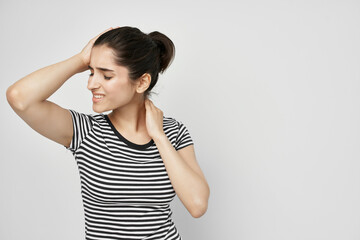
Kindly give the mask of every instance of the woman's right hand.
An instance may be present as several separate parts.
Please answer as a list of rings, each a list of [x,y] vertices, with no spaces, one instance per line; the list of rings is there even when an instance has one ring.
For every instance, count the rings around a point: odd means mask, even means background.
[[[110,30],[115,29],[111,27],[111,28],[108,29],[102,32],[95,37],[91,39],[88,43],[82,50],[78,55],[82,61],[83,62],[83,66],[81,70],[82,71],[83,71],[87,70],[90,63],[91,52],[92,50],[93,45],[98,37],[102,35],[104,33]]]

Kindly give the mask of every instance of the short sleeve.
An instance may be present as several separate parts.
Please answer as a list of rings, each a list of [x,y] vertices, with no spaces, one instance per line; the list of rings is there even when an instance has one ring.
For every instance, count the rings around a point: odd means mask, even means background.
[[[71,114],[72,119],[73,123],[73,135],[72,140],[69,147],[65,146],[64,147],[69,150],[73,153],[79,148],[82,142],[87,136],[92,129],[93,125],[93,120],[91,116],[91,115],[78,112],[74,110],[70,109],[68,109]]]
[[[177,150],[179,150],[187,146],[192,145],[194,144],[192,139],[187,128],[186,127],[183,123],[178,121],[178,134],[176,139],[175,148]]]

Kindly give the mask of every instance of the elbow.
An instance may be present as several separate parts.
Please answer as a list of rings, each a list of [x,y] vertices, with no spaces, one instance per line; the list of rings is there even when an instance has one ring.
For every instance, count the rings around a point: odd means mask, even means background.
[[[21,111],[25,109],[25,105],[19,100],[20,94],[18,90],[14,89],[10,86],[7,90],[6,93],[6,97],[9,104],[14,110],[19,110]]]
[[[192,217],[197,218],[199,218],[205,214],[208,208],[208,201],[210,194],[210,189],[208,185],[206,183],[206,190],[200,195],[193,199],[193,203],[191,209],[190,207],[189,211]]]
[[[197,200],[193,205],[193,206],[189,211],[192,217],[197,218],[199,218],[205,214],[207,210],[208,206],[208,201],[206,200]]]

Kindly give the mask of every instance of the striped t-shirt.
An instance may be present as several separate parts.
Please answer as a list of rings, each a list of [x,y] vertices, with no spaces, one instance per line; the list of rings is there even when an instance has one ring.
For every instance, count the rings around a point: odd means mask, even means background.
[[[171,217],[170,203],[176,194],[172,186],[159,152],[153,140],[143,145],[136,144],[124,138],[115,128],[106,114],[101,113],[95,114],[84,114],[68,108],[72,116],[74,133],[70,146],[65,148],[71,151],[75,158],[79,170],[81,185],[81,191],[85,217],[85,233],[86,239],[97,240],[163,239],[169,240],[182,239]],[[163,128],[164,132],[175,149],[178,150],[189,145],[194,144],[187,129],[184,124],[172,118],[163,116]]]

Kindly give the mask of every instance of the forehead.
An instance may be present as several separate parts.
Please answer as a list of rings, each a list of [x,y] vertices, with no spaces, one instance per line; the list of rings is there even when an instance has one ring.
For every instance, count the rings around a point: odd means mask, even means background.
[[[115,64],[114,59],[114,55],[112,49],[106,46],[102,45],[100,46],[96,46],[92,48],[91,54],[90,65],[93,67],[99,67],[114,66]]]
[[[121,66],[115,63],[115,57],[114,53],[112,49],[104,45],[99,45],[101,46],[96,46],[92,48],[91,54],[90,65],[93,69],[104,68],[112,70],[116,73],[120,75],[127,76],[129,72],[127,67]]]

